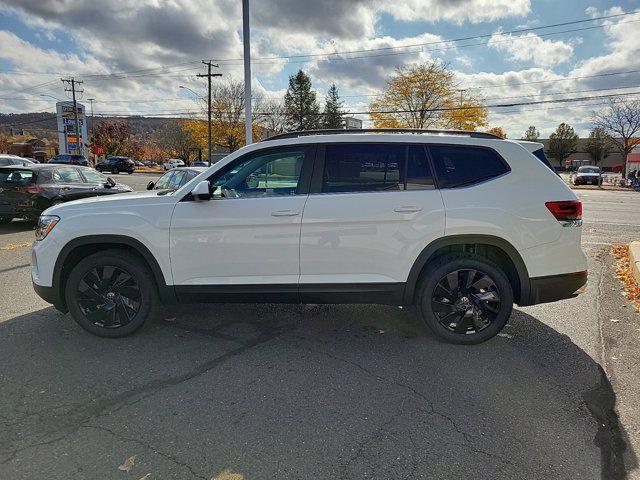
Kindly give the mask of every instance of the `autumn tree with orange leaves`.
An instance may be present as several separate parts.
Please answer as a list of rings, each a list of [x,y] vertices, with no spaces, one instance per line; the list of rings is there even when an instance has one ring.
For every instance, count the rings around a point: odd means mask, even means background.
[[[507,135],[502,128],[502,127],[497,126],[490,129],[486,132],[488,133],[496,135],[502,138],[507,138]]]
[[[487,125],[487,111],[480,99],[475,98],[467,92],[458,90],[454,80],[454,75],[445,64],[436,61],[417,65],[397,67],[393,75],[388,80],[383,94],[369,105],[369,114],[376,128],[441,128],[473,130]]]

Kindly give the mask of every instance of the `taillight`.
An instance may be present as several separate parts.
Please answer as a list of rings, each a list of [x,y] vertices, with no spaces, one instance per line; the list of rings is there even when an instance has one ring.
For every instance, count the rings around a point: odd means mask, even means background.
[[[31,186],[18,187],[18,190],[28,193],[39,193],[43,191],[42,187],[38,185],[29,185]]]
[[[582,203],[578,200],[574,200],[572,201],[562,201],[546,202],[546,206],[558,221],[562,222],[564,226],[578,226],[582,224]]]

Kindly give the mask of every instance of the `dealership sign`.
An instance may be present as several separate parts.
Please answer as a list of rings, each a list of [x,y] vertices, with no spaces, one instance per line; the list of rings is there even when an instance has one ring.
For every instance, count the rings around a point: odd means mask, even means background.
[[[86,140],[87,136],[87,128],[84,105],[76,102],[79,132],[76,132],[76,117],[73,102],[70,101],[56,102],[57,123],[59,146],[59,152],[62,154],[82,154],[87,156]]]

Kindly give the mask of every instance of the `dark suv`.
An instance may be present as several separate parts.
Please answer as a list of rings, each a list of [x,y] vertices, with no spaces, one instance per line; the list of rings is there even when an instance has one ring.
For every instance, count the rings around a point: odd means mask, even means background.
[[[107,157],[102,161],[97,164],[95,168],[100,172],[107,171],[111,172],[113,174],[117,174],[121,172],[125,172],[131,175],[135,170],[135,165],[134,161],[127,157],[114,156],[112,157]]]
[[[65,164],[83,166],[88,166],[88,162],[86,158],[82,155],[76,154],[59,154],[49,160],[47,163],[61,164]]]

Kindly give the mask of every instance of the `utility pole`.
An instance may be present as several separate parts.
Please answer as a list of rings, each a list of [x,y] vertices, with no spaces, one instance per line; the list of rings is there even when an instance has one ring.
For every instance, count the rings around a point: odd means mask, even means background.
[[[92,156],[93,154],[93,159],[94,165],[98,163],[96,160],[96,156],[93,149],[94,145],[94,118],[93,103],[95,99],[93,98],[86,99],[90,102],[91,114],[90,136],[91,152]],[[85,117],[86,119],[86,114]]]
[[[211,81],[212,77],[221,77],[222,75],[218,73],[212,74],[212,67],[218,68],[218,65],[214,65],[211,60],[206,61],[204,60],[201,62],[209,68],[206,74],[197,74],[198,77],[207,77],[208,81],[208,97],[207,106],[208,116],[207,114],[208,122],[208,159],[209,167],[212,163],[212,145],[211,116],[212,88],[212,83]]]
[[[82,154],[82,151],[80,143],[80,139],[81,133],[79,127],[79,119],[76,98],[76,85],[82,84],[83,81],[74,80],[74,76],[69,79],[61,79],[64,84],[68,84],[72,88],[65,87],[65,92],[72,92],[73,107],[75,123],[76,149],[76,154]],[[84,91],[79,89],[78,93],[82,93]]]
[[[252,144],[252,127],[251,96],[251,78],[250,55],[250,38],[249,15],[249,0],[242,0],[243,30],[244,69],[245,99],[245,123],[246,145]]]

